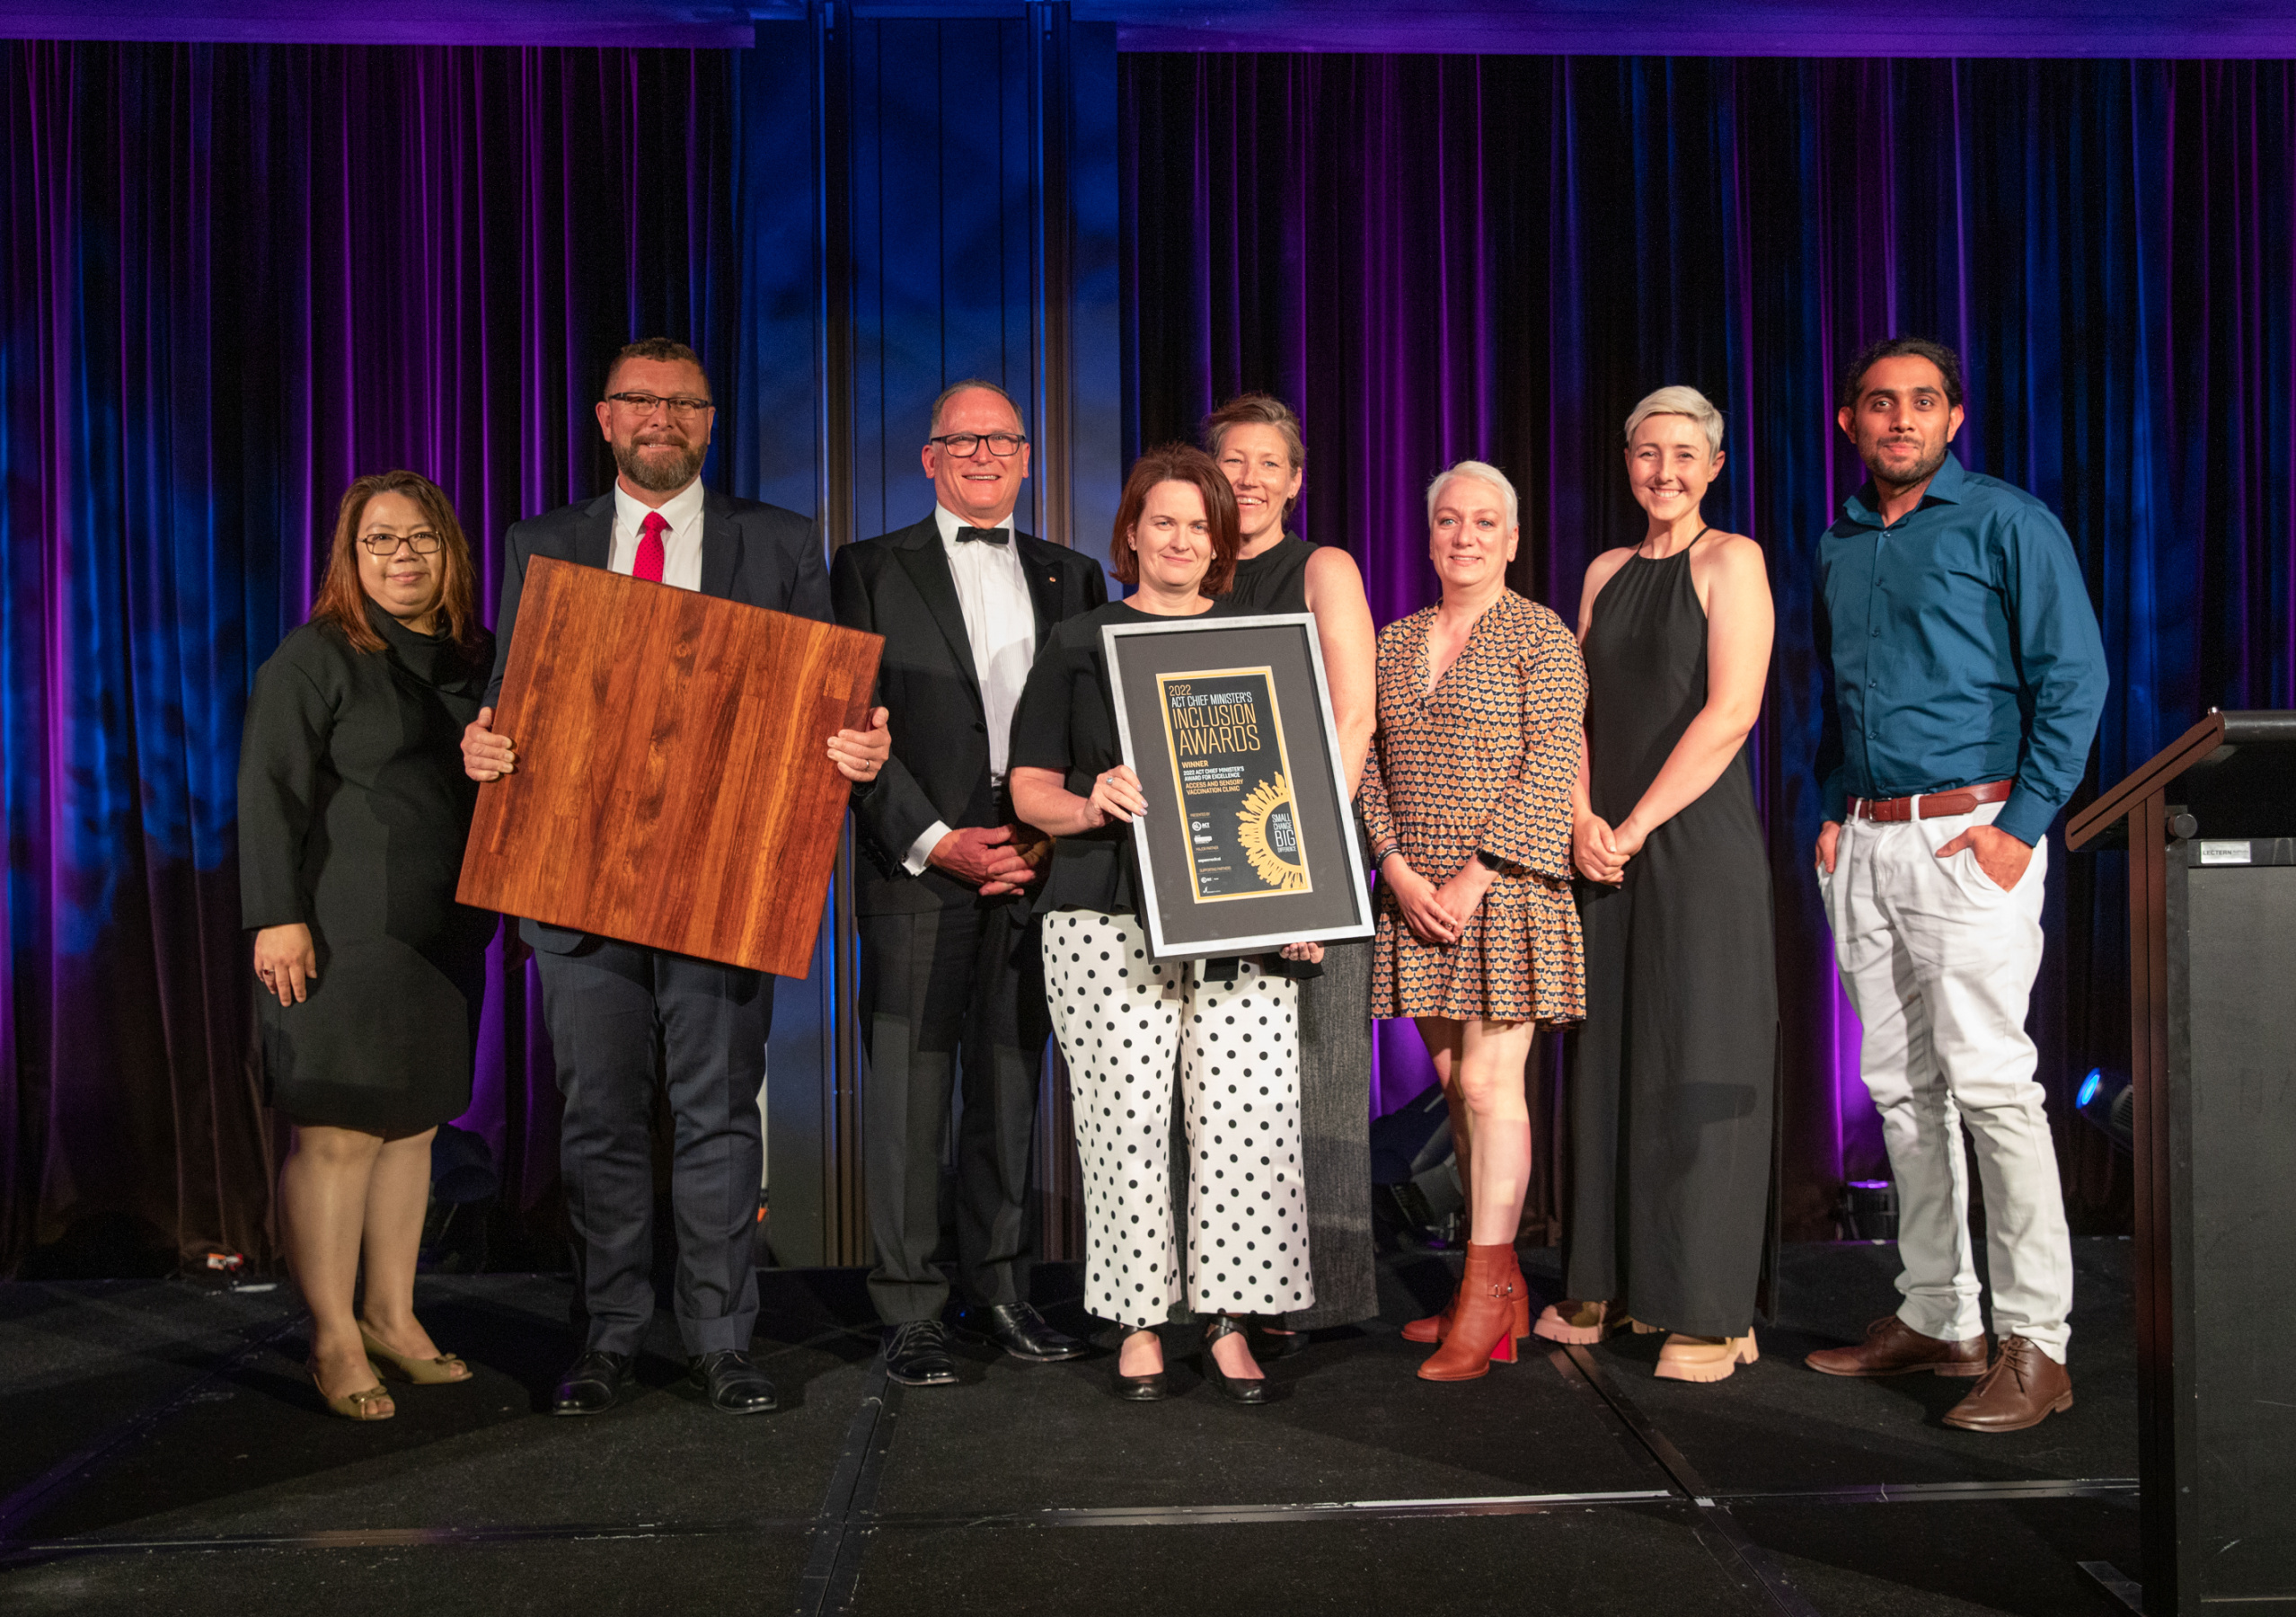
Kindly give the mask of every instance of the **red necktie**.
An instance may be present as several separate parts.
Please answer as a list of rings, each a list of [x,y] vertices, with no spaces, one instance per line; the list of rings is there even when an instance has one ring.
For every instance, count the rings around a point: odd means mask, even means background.
[[[666,558],[666,551],[663,535],[668,531],[670,525],[658,510],[648,512],[641,526],[642,535],[634,561],[633,576],[640,579],[659,582],[663,579]]]

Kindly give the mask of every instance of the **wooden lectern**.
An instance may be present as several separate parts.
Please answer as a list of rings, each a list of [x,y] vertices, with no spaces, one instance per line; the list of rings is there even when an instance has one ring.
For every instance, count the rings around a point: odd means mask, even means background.
[[[556,560],[540,557],[530,564],[493,728],[517,743],[517,772],[481,787],[456,896],[463,904],[791,977],[808,974],[848,798],[848,783],[826,755],[828,736],[864,722],[883,641],[877,636]]]
[[[2143,1609],[2151,1617],[2176,1617],[2209,1609],[2296,1612],[2296,711],[2214,711],[2071,822],[2065,842],[2072,851],[2126,846],[2129,861]]]

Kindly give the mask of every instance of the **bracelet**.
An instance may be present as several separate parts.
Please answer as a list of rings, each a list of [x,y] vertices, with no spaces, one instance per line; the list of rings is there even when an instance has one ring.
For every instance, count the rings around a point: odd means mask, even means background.
[[[1400,856],[1402,851],[1399,844],[1390,846],[1375,854],[1373,860],[1374,872],[1383,866],[1384,862],[1388,857]]]

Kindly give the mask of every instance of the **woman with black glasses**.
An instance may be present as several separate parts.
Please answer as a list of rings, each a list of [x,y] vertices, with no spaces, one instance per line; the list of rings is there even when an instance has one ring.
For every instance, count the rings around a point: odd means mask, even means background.
[[[289,1261],[313,1319],[309,1372],[329,1409],[351,1419],[382,1419],[396,1412],[375,1368],[414,1383],[467,1380],[468,1367],[437,1348],[413,1314],[413,1279],[429,1183],[432,1132],[468,1109],[486,950],[497,918],[454,902],[477,789],[462,766],[462,729],[477,715],[493,659],[493,638],[475,617],[473,561],[446,493],[417,473],[397,472],[358,479],[345,494],[312,619],[288,635],[257,674],[247,712],[238,784],[243,923],[252,933],[260,1029],[269,1101],[296,1125],[280,1186]],[[363,1250],[364,1307],[353,1312]]]

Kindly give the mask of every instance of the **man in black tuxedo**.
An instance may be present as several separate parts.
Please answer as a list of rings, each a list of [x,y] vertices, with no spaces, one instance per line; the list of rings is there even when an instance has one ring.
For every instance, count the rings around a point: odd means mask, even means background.
[[[861,1012],[870,1071],[863,1097],[868,1199],[879,1261],[869,1287],[883,1322],[887,1374],[907,1385],[945,1384],[958,1379],[940,1318],[949,1288],[937,1265],[940,1148],[958,1073],[963,1086],[957,1144],[957,1259],[967,1310],[959,1326],[1035,1363],[1076,1356],[1082,1346],[1046,1323],[1027,1301],[1033,1230],[1026,1202],[1038,1077],[1051,1024],[1026,892],[1050,845],[1039,832],[1014,823],[1003,782],[1010,723],[1038,643],[1055,622],[1105,602],[1103,572],[1091,558],[1015,531],[1012,516],[1030,454],[1017,407],[1001,387],[967,380],[936,400],[922,464],[937,494],[935,511],[913,526],[843,548],[833,561],[831,586],[838,622],[886,636],[879,692],[896,720],[891,761],[854,814],[865,851],[854,888],[861,950]]]
[[[693,1378],[720,1411],[751,1415],[775,1408],[774,1390],[747,1356],[757,1308],[753,1244],[764,1151],[757,1109],[775,979],[764,973],[524,920],[521,932],[535,955],[564,1109],[561,1165],[587,1328],[585,1348],[555,1389],[554,1413],[582,1416],[607,1409],[630,1371],[656,1312],[651,1269],[653,1198],[650,1126],[658,1074],[673,1116],[672,1194],[679,1250],[674,1308]],[[707,491],[698,481],[715,420],[707,376],[692,349],[658,337],[628,345],[611,364],[596,415],[620,471],[608,494],[513,525],[508,535],[497,630],[499,651],[484,708],[463,738],[466,773],[483,782],[516,770],[515,739],[490,729],[513,639],[524,575],[533,557],[548,556],[820,621],[831,616],[819,541],[810,521],[782,508]],[[890,749],[882,708],[867,733],[843,729],[827,740],[828,755],[851,782],[872,782]]]

